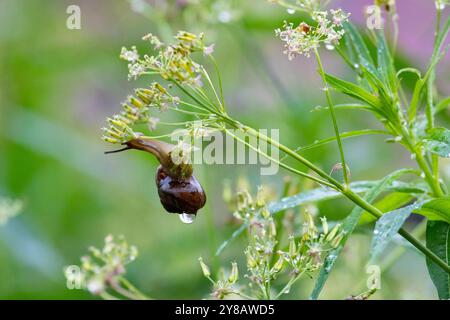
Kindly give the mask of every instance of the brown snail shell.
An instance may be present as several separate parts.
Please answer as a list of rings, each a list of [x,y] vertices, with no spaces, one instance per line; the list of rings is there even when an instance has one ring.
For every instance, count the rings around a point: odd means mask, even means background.
[[[170,153],[175,146],[161,141],[150,139],[137,138],[122,144],[126,146],[122,149],[106,152],[107,153],[113,153],[131,149],[135,149],[151,153],[157,158],[160,163],[155,178],[160,200],[165,210],[171,213],[186,214],[194,214],[206,204],[206,195],[201,185],[192,173],[192,166],[188,164],[175,165],[171,160]]]
[[[181,214],[183,213],[194,214],[206,204],[206,196],[202,187],[196,178],[192,174],[189,178],[175,179],[168,175],[163,167],[159,165],[156,175],[156,183],[161,203],[166,210],[171,213],[177,213]]]

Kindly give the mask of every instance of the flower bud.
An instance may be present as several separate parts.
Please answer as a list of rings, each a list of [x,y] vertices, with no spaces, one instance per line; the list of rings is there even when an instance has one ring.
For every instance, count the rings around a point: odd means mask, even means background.
[[[204,276],[208,278],[211,275],[209,267],[204,263],[202,258],[200,256],[198,259]]]
[[[249,269],[250,269],[254,268],[257,264],[257,262],[253,256],[250,252],[247,252],[246,256],[247,258],[247,265]]]
[[[323,230],[323,234],[327,235],[325,234],[327,234],[329,230],[327,221],[326,217],[321,217],[320,219],[322,223]]]
[[[296,245],[295,240],[293,236],[290,236],[289,250],[289,254],[291,257],[295,257],[297,253],[296,251],[297,249],[296,250]]]
[[[238,279],[238,267],[236,262],[232,262],[232,268],[228,279],[229,283],[235,283]]]
[[[333,239],[336,235],[338,231],[339,230],[341,225],[339,224],[337,224],[330,232],[326,237],[325,239],[326,241],[330,241],[333,240]]]
[[[283,268],[284,262],[285,261],[284,257],[280,256],[276,263],[275,264],[272,269],[273,272],[277,273]]]
[[[343,238],[344,235],[341,233],[335,237],[331,242],[331,246],[335,248],[339,246],[340,243]]]

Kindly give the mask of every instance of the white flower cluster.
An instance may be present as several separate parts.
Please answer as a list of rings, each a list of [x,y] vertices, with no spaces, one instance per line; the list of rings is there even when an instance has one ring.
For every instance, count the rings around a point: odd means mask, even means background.
[[[184,31],[179,31],[175,38],[177,43],[170,45],[166,45],[157,37],[152,34],[147,34],[142,39],[149,42],[157,54],[152,56],[144,55],[142,60],[135,46],[130,49],[123,47],[121,51],[120,58],[128,62],[128,68],[129,70],[128,79],[136,79],[140,76],[146,74],[160,74],[165,80],[174,80],[182,84],[187,84],[197,86],[201,86],[201,75],[202,66],[191,59],[190,55],[195,52],[202,52],[206,55],[212,54],[214,50],[214,45],[205,46],[203,33],[197,35]]]
[[[147,124],[148,129],[151,131],[155,130],[160,118],[150,116],[150,108],[155,108],[161,111],[166,111],[170,106],[177,107],[180,98],[170,95],[166,88],[154,81],[149,87],[136,89],[134,96],[129,96],[127,100],[123,103],[121,112],[107,119],[108,127],[101,128],[104,132],[102,139],[107,142],[117,144],[122,144],[137,137],[140,134],[133,132],[132,126],[139,124]]]
[[[345,12],[340,9],[335,10],[325,11],[314,11],[311,18],[318,24],[315,26],[311,26],[304,22],[295,27],[293,23],[284,23],[283,29],[276,29],[275,33],[285,44],[285,48],[284,53],[288,55],[290,61],[298,55],[302,55],[309,57],[312,51],[319,47],[321,43],[324,43],[328,49],[334,48],[345,33],[343,29],[343,23],[347,21],[350,14]]]
[[[86,286],[87,290],[94,294],[99,295],[106,291],[109,286],[115,287],[118,283],[120,278],[125,272],[125,266],[135,260],[138,254],[137,248],[134,246],[129,246],[123,237],[119,237],[117,241],[110,235],[105,238],[105,245],[101,250],[93,247],[89,249],[91,256],[87,256],[83,257],[81,266],[82,280]]]

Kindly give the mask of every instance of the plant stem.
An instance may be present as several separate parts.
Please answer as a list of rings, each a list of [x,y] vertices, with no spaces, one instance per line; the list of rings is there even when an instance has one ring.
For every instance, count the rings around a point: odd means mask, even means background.
[[[132,284],[125,278],[124,277],[120,277],[119,280],[123,285],[141,300],[150,300],[151,298],[144,294]]]
[[[314,50],[319,69],[320,74],[325,87],[324,89],[328,105],[332,119],[334,129],[337,142],[339,149],[343,170],[344,177],[345,187],[348,187],[349,183],[348,171],[348,167],[347,167],[344,153],[341,139],[339,129],[337,122],[334,106],[328,86],[325,75],[325,73],[317,47]]]
[[[322,177],[335,186],[340,192],[357,205],[365,210],[377,219],[378,219],[384,214],[379,209],[372,205],[348,188],[344,187],[337,181],[328,175],[322,170],[289,148],[249,127],[245,127],[247,132],[254,135],[272,145],[273,145],[308,167]],[[433,261],[449,274],[450,274],[450,266],[448,265],[418,240],[402,228],[397,232],[413,245],[426,256]]]
[[[450,266],[448,265],[434,253],[430,250],[424,245],[416,238],[405,230],[404,228],[400,228],[398,233],[420,251],[426,256],[433,261],[449,274],[450,274]],[[348,191],[343,192],[347,197],[360,207],[364,209],[378,219],[384,214],[377,208],[373,206],[349,189]]]
[[[291,278],[288,283],[284,286],[282,290],[276,295],[274,299],[276,300],[280,298],[283,294],[288,293],[285,291],[288,291],[293,284],[304,274],[304,271]]]

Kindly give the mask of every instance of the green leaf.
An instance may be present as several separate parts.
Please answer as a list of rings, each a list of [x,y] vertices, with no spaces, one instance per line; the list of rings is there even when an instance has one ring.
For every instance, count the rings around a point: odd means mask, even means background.
[[[389,89],[393,96],[397,90],[397,80],[396,73],[393,60],[388,46],[383,31],[376,32],[377,38],[377,58],[378,70],[381,77],[386,87]]]
[[[356,206],[343,222],[342,227],[345,235],[338,247],[330,251],[324,262],[313,290],[310,297],[312,299],[317,299],[326,282],[331,271],[338,257],[350,235],[352,234],[364,210],[360,207]],[[371,203],[395,180],[402,175],[412,173],[413,173],[412,170],[404,169],[393,172],[381,180],[374,186],[370,190],[364,197],[367,202]]]
[[[335,199],[343,196],[341,193],[325,187],[321,187],[311,190],[306,191],[295,195],[283,198],[280,200],[268,204],[268,210],[273,215],[285,210],[291,208],[307,203]],[[400,192],[410,194],[422,194],[428,192],[428,190],[422,186],[418,184],[394,180],[395,181],[390,181],[386,188],[387,191]],[[356,193],[366,193],[381,181],[357,181],[350,183],[351,190]],[[220,255],[228,245],[242,233],[246,228],[246,223],[237,228],[233,233],[230,238],[223,242],[216,251],[216,255]]]
[[[370,260],[369,264],[372,264],[378,257],[397,233],[412,212],[420,207],[421,203],[416,203],[404,207],[384,214],[376,223],[373,234],[372,243],[371,242]]]
[[[295,195],[283,198],[281,200],[270,203],[269,202],[268,209],[271,214],[275,214],[281,211],[295,207],[306,203],[320,201],[335,199],[344,196],[340,193],[327,187],[321,187],[311,190],[305,191]],[[413,183],[409,183],[395,180],[389,180],[384,190],[391,191],[421,194],[428,191],[427,189]],[[356,193],[366,193],[383,181],[382,179],[378,181],[359,181],[350,183],[350,189]],[[411,171],[405,168],[409,173]]]
[[[384,197],[376,202],[374,206],[383,212],[387,212],[395,210],[401,207],[409,204],[415,197],[414,193],[409,193],[393,192],[388,194]],[[360,226],[377,220],[377,219],[367,212],[364,212],[359,222]]]
[[[368,48],[361,35],[354,25],[350,23],[345,23],[344,25],[345,35],[346,33],[345,39],[347,40],[349,39],[348,43],[352,47],[355,52],[357,57],[363,58],[369,63],[373,66],[374,64],[372,57]]]
[[[413,212],[424,216],[433,221],[442,221],[446,222],[450,224],[450,197],[444,197],[440,198],[434,199],[425,203],[421,207]]]
[[[437,104],[435,108],[435,113],[438,113],[444,110],[450,106],[450,97],[446,97]]]
[[[390,135],[390,133],[386,131],[382,130],[366,129],[362,129],[364,130],[358,130],[340,133],[341,140],[342,139],[366,135]],[[312,144],[296,149],[296,152],[299,152],[311,149],[320,146],[327,144],[336,140],[336,136],[325,139],[316,141]]]
[[[366,104],[351,103],[348,103],[344,104],[338,104],[334,105],[334,109],[337,110],[356,110],[373,111],[374,109]],[[318,106],[311,110],[313,112],[325,110],[329,110],[329,107]]]
[[[448,264],[450,264],[450,226],[448,223],[440,221],[429,221],[427,225],[426,238],[426,246],[433,252]],[[437,290],[440,299],[450,299],[450,275],[432,261],[427,258],[427,267],[431,278]]]
[[[421,73],[418,69],[410,67],[406,67],[399,70],[396,75],[397,78],[400,79],[400,75],[404,73],[411,73],[417,75],[418,79],[422,78]]]
[[[427,150],[442,157],[446,158],[450,158],[450,130],[443,128],[434,128],[429,130],[427,135],[423,141],[423,144]]]
[[[379,99],[374,95],[355,84],[335,77],[326,73],[325,77],[328,84],[335,89],[350,96],[367,103],[373,107],[379,109],[382,107]]]

